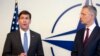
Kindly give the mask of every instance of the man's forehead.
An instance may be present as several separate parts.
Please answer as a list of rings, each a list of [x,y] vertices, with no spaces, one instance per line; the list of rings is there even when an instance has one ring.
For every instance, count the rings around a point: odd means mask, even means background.
[[[82,13],[89,13],[90,12],[88,8],[83,8],[81,12]]]
[[[23,14],[19,17],[24,16],[28,16],[29,18],[29,15],[27,14]]]

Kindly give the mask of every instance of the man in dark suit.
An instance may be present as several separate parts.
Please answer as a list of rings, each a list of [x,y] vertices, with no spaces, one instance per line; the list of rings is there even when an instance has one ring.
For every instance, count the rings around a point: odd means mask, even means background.
[[[31,22],[31,15],[28,11],[24,10],[22,11],[21,12],[18,17],[19,29],[20,30],[16,30],[18,31],[8,33],[7,38],[5,42],[4,48],[2,56],[44,56],[44,52],[43,51],[41,38],[40,34],[37,33],[29,29],[29,26]]]
[[[79,30],[76,34],[75,40],[74,43],[74,48],[72,52],[71,51],[71,56],[100,56],[100,30],[99,26],[96,26],[95,21],[96,16],[97,12],[96,8],[93,6],[87,5],[83,7],[81,13],[80,19],[81,21],[86,27]]]

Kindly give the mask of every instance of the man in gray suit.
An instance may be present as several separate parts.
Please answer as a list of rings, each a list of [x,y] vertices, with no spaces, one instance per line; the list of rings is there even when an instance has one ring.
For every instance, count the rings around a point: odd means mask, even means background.
[[[85,26],[85,28],[80,29],[76,34],[75,40],[74,43],[74,49],[71,54],[71,56],[100,56],[100,27],[98,26],[96,26],[95,21],[97,13],[97,11],[95,7],[93,6],[87,5],[83,7],[81,13],[80,19],[81,21]]]
[[[29,29],[29,26],[31,22],[31,15],[28,11],[24,10],[23,11],[22,10],[18,16],[19,27],[19,31],[18,29],[17,31],[8,33],[5,43],[2,56],[44,56],[43,48],[42,45],[41,38],[40,34],[37,33]]]

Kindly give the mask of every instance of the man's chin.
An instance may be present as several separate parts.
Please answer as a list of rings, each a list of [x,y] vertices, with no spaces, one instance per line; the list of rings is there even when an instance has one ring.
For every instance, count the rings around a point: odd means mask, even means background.
[[[82,22],[80,22],[84,25],[86,25],[86,23]]]
[[[22,30],[27,30],[29,28],[23,27]]]

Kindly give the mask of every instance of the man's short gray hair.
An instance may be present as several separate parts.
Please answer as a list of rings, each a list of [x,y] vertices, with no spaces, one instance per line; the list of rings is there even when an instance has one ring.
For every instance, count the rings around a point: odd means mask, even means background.
[[[96,18],[97,14],[97,9],[93,6],[89,5],[85,5],[85,6],[82,7],[84,8],[88,8],[90,12],[92,12]]]

